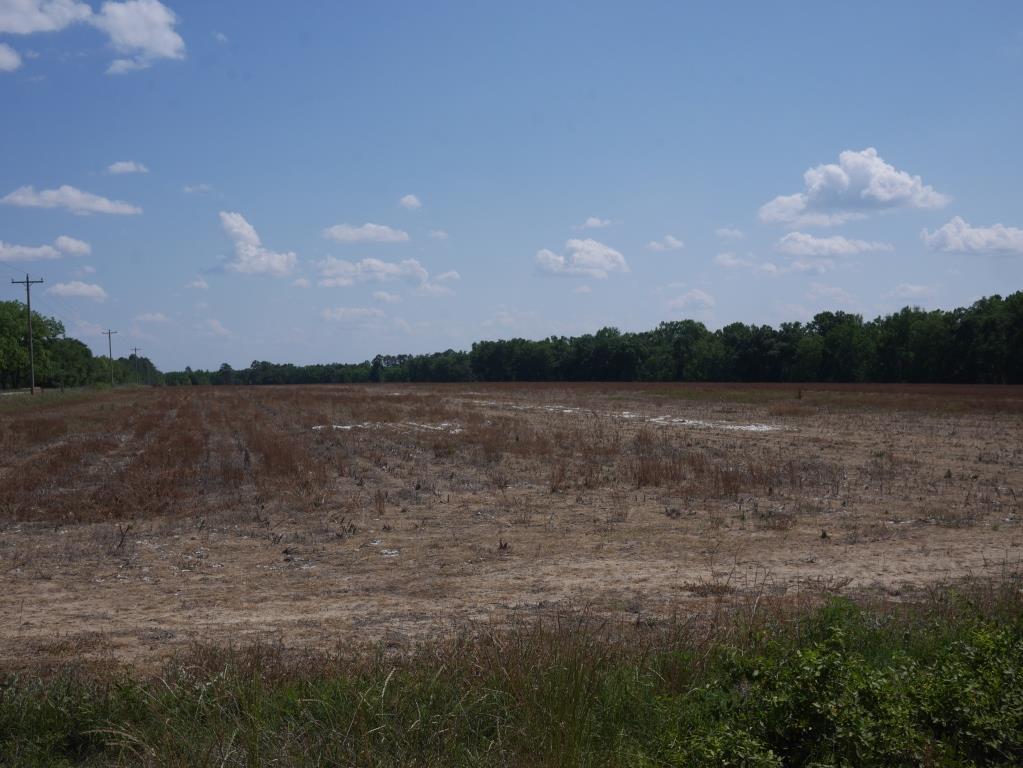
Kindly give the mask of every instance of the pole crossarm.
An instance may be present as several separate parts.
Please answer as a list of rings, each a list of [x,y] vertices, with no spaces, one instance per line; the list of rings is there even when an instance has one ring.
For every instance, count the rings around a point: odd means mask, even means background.
[[[102,331],[103,334],[108,336],[108,355],[110,371],[110,377],[111,387],[113,390],[114,384],[114,373],[112,353],[112,335],[117,334],[117,330],[106,329],[108,330]]]
[[[30,371],[30,393],[35,395],[34,354],[34,349],[31,306],[31,286],[37,284],[44,283],[43,279],[32,280],[27,272],[24,280],[11,280],[12,284],[25,285],[26,295],[27,321],[29,349]]]

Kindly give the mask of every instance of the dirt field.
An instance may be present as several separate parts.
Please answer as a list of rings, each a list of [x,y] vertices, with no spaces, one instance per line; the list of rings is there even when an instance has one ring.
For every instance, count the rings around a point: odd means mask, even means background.
[[[228,644],[268,639],[292,647],[354,647],[382,641],[396,649],[480,622],[499,624],[545,611],[576,608],[640,623],[773,596],[866,592],[904,600],[959,578],[1018,571],[1023,550],[1023,392],[1019,388],[669,385],[489,385],[407,386],[128,390],[104,394],[8,398],[0,406],[0,655],[5,667],[57,663],[70,657],[152,664],[194,640]]]

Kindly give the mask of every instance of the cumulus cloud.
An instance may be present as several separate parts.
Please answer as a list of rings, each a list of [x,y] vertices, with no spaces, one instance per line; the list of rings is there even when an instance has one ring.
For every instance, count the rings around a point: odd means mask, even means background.
[[[279,277],[289,275],[298,260],[295,252],[275,252],[265,248],[255,230],[240,213],[222,211],[219,215],[225,232],[234,243],[235,259],[226,266],[232,271],[247,274],[268,274]]]
[[[880,242],[849,239],[842,236],[818,237],[800,232],[790,232],[780,239],[775,247],[777,251],[795,256],[839,256],[850,255],[867,252],[890,251],[895,250],[891,244]]]
[[[78,281],[71,281],[64,283],[57,283],[46,290],[46,293],[64,297],[69,297],[88,298],[98,302],[102,302],[107,298],[107,294],[103,288],[97,284],[91,284]]]
[[[377,291],[372,294],[374,299],[380,302],[389,304],[398,303],[402,300],[399,295],[383,291]]]
[[[11,244],[0,241],[0,262],[27,261],[49,260],[61,258],[61,252],[52,245],[30,246]]]
[[[212,191],[214,189],[209,185],[204,183],[200,183],[195,185],[185,185],[183,188],[183,192],[187,194],[204,194]]]
[[[0,241],[0,262],[47,260],[58,259],[64,254],[79,255],[86,255],[91,253],[91,246],[86,242],[62,235],[57,238],[52,245],[30,246],[25,246],[10,244]]]
[[[1006,253],[1023,254],[1023,229],[1005,226],[999,223],[986,227],[973,227],[960,217],[956,216],[943,226],[933,232],[923,229],[920,237],[931,250],[945,252],[976,253]]]
[[[385,317],[384,312],[376,308],[354,307],[337,307],[333,308],[327,308],[321,311],[321,315],[324,319],[343,323],[356,325],[365,323],[369,321],[381,319]]]
[[[89,255],[91,252],[91,246],[87,242],[64,235],[60,235],[54,242],[55,247],[61,252],[73,255]]]
[[[706,309],[716,307],[716,301],[714,297],[703,290],[694,288],[668,302],[668,309],[677,310],[695,307]]]
[[[852,305],[856,303],[855,298],[843,289],[837,286],[815,282],[811,284],[810,289],[807,294],[808,298],[815,300],[819,300],[824,299],[834,303],[845,305]]]
[[[309,288],[312,284],[310,280],[303,277],[295,279],[292,283],[292,286],[300,288]]]
[[[113,175],[132,174],[144,174],[149,173],[149,169],[144,164],[133,161],[118,161],[113,163],[106,168],[106,173]]]
[[[774,275],[779,275],[791,273],[805,273],[810,272],[822,274],[836,268],[833,260],[820,258],[808,260],[795,260],[786,265],[779,265],[769,261],[760,261],[751,255],[746,258],[740,257],[731,252],[724,252],[716,255],[713,262],[717,265],[729,269],[746,269],[753,272]]]
[[[157,59],[183,59],[185,54],[185,43],[174,28],[178,22],[175,14],[158,0],[129,0],[104,2],[96,14],[88,4],[74,0],[3,0],[0,4],[0,33],[27,34],[56,31],[77,23],[87,23],[106,34],[115,50],[126,58],[116,59],[107,70],[108,74],[119,74],[147,68]]]
[[[935,294],[935,288],[930,286],[905,283],[901,283],[890,292],[886,294],[886,298],[893,298],[905,300],[925,298],[932,298]]]
[[[583,223],[575,226],[572,228],[581,230],[590,229],[594,229],[605,228],[611,225],[611,220],[607,219],[602,219],[595,216],[589,216]]]
[[[77,189],[68,185],[63,185],[57,189],[36,191],[33,186],[22,186],[0,199],[0,204],[12,205],[20,207],[55,208],[61,207],[79,215],[98,213],[125,215],[141,214],[143,209],[126,202],[113,200]]]
[[[0,5],[0,33],[23,34],[58,31],[74,23],[86,21],[92,16],[92,10],[88,4],[74,0],[4,0]]]
[[[399,199],[399,205],[410,210],[417,210],[421,208],[422,204],[419,198],[413,194],[408,194]]]
[[[588,285],[582,285],[573,289],[573,293],[580,294],[587,294],[591,293],[592,288]]]
[[[154,312],[152,313],[145,313],[135,316],[134,321],[141,323],[165,323],[169,322],[169,318],[162,312]]]
[[[438,229],[428,231],[428,236],[433,239],[441,240],[445,240],[449,237],[448,233],[444,230]]]
[[[744,234],[740,229],[725,227],[715,229],[715,234],[722,239],[728,239],[735,240],[744,238]]]
[[[206,327],[209,334],[210,335],[226,338],[233,336],[232,332],[228,329],[217,319],[206,319]]]
[[[675,250],[680,250],[684,248],[684,243],[679,239],[671,235],[666,235],[660,240],[649,242],[647,246],[648,251],[661,252]]]
[[[368,222],[360,226],[354,226],[346,223],[332,226],[324,230],[324,237],[343,243],[373,242],[386,243],[404,242],[410,239],[407,232]]]
[[[0,72],[9,72],[17,70],[22,64],[21,56],[12,48],[8,45],[0,43]]]
[[[429,278],[429,273],[417,259],[408,259],[398,262],[389,262],[374,258],[368,258],[355,262],[329,257],[318,263],[321,277],[319,285],[333,287],[351,286],[357,282],[382,282],[401,280],[417,283],[425,283]]]
[[[950,199],[922,182],[921,178],[895,168],[883,160],[873,147],[858,151],[846,150],[840,154],[838,164],[823,164],[807,170],[804,175],[804,191],[789,195],[778,196],[760,208],[759,216],[762,221],[782,223],[792,226],[827,226],[865,217],[870,213],[901,208],[931,209],[943,207]]]
[[[622,254],[609,246],[592,239],[571,239],[566,242],[566,254],[558,254],[544,248],[537,252],[535,260],[540,273],[551,275],[589,277],[604,279],[612,272],[630,272],[629,268]]]
[[[157,0],[125,0],[125,2],[104,2],[98,14],[93,16],[90,23],[107,34],[114,48],[126,57],[114,61],[107,70],[108,74],[120,74],[149,67],[157,59],[183,59],[185,55],[184,41],[174,28],[178,21],[175,13]]]
[[[187,283],[185,287],[191,288],[199,290],[209,290],[209,284],[202,278],[198,278],[194,280]]]

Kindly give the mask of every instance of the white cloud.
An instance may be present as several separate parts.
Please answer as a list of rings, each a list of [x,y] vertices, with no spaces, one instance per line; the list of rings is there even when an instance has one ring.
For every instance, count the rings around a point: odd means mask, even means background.
[[[430,275],[417,259],[407,259],[400,262],[389,262],[374,258],[368,258],[355,262],[329,257],[319,263],[321,279],[319,285],[333,287],[351,286],[357,282],[383,282],[395,280],[405,280],[410,282],[425,283]]]
[[[402,300],[399,295],[383,291],[377,291],[372,294],[374,299],[380,302],[389,304],[398,303]]]
[[[821,274],[835,269],[835,262],[830,259],[795,260],[786,265],[780,266],[770,261],[762,262],[757,260],[752,254],[747,258],[740,257],[731,252],[724,252],[716,255],[713,262],[717,265],[729,269],[747,269],[753,272],[774,275],[811,272]]]
[[[174,29],[177,19],[174,12],[157,0],[126,0],[122,2],[104,2],[98,14],[92,17],[90,23],[107,34],[115,50],[129,57],[115,60],[107,70],[108,74],[122,74],[130,71],[148,68],[156,59],[183,59],[185,55],[185,43]]]
[[[71,297],[88,298],[100,302],[104,301],[107,297],[105,290],[97,284],[91,284],[78,281],[72,281],[65,283],[58,283],[47,289],[46,293],[64,297]]]
[[[91,246],[87,242],[64,235],[60,235],[54,242],[55,247],[61,252],[76,255],[89,255],[91,252]]]
[[[725,227],[715,229],[715,234],[722,239],[728,239],[735,240],[744,238],[744,234],[740,229]]]
[[[22,186],[0,199],[0,203],[22,207],[53,208],[63,207],[76,214],[104,213],[108,214],[129,215],[142,213],[142,209],[127,202],[112,200],[80,190],[68,185],[63,185],[57,189],[36,191],[33,186]]]
[[[297,255],[293,252],[275,252],[264,248],[255,230],[240,213],[223,211],[219,213],[223,229],[234,243],[235,259],[226,266],[232,271],[247,274],[268,274],[279,277],[289,274],[297,263]]]
[[[232,332],[228,329],[217,319],[208,319],[206,322],[206,326],[210,335],[227,338],[233,336]]]
[[[670,301],[668,304],[669,309],[676,310],[692,307],[708,308],[712,308],[716,306],[716,301],[714,297],[703,290],[694,288]]]
[[[647,246],[648,250],[657,252],[661,252],[673,250],[680,250],[684,248],[684,242],[671,235],[665,235],[662,240],[649,242]]]
[[[113,175],[132,174],[144,174],[149,173],[149,169],[144,164],[133,161],[117,161],[107,167],[106,173]]]
[[[754,268],[758,266],[755,261],[751,259],[745,259],[738,257],[732,252],[724,252],[716,255],[714,259],[714,263],[719,266],[727,268]]]
[[[415,289],[415,293],[423,296],[436,297],[453,295],[454,291],[444,284],[435,282],[424,282]]]
[[[158,312],[151,313],[145,313],[135,316],[134,321],[142,323],[165,323],[169,322],[169,318],[164,313]]]
[[[49,260],[61,258],[61,252],[52,245],[26,246],[11,244],[0,241],[0,262]]]
[[[930,298],[934,296],[936,291],[931,286],[902,283],[890,292],[886,294],[886,298],[892,298],[908,300],[909,299]]]
[[[580,294],[587,294],[591,293],[592,288],[588,285],[582,285],[573,289],[573,293]]]
[[[198,278],[188,283],[187,283],[185,287],[192,288],[200,290],[209,290],[209,284],[202,278]]]
[[[5,243],[0,240],[0,262],[48,260],[59,259],[63,254],[80,255],[88,255],[91,251],[91,247],[86,242],[62,235],[57,238],[52,245],[30,246],[24,246]]]
[[[125,57],[115,60],[107,70],[108,74],[119,74],[147,68],[157,59],[183,59],[185,54],[185,42],[174,29],[177,19],[173,12],[157,0],[131,0],[103,2],[98,13],[94,13],[88,4],[74,0],[1,0],[0,5],[0,33],[27,34],[56,31],[77,23],[88,23],[106,34],[115,50]]]
[[[205,183],[201,183],[194,185],[185,185],[183,188],[183,192],[187,194],[201,194],[210,192],[214,189],[209,185]]]
[[[433,239],[442,240],[448,239],[449,235],[445,230],[436,229],[429,231],[428,236]]]
[[[408,194],[399,199],[399,205],[410,210],[417,210],[421,208],[422,204],[419,198],[413,194]]]
[[[832,302],[845,305],[851,305],[856,303],[855,298],[840,287],[815,282],[811,284],[810,289],[807,294],[808,298],[815,300],[825,299]]]
[[[782,223],[793,226],[829,226],[864,217],[870,213],[901,208],[929,209],[943,207],[948,201],[948,197],[923,184],[921,178],[896,169],[882,159],[873,147],[860,151],[845,150],[839,155],[839,164],[824,164],[807,170],[804,175],[804,191],[790,195],[778,196],[760,208],[759,216],[762,221]]]
[[[546,249],[538,251],[535,258],[538,269],[544,274],[564,276],[584,276],[605,279],[610,272],[630,272],[629,268],[622,254],[609,246],[592,239],[571,239],[566,242],[567,255],[558,254]]]
[[[611,220],[607,219],[602,219],[595,216],[589,216],[582,224],[572,227],[575,229],[592,229],[605,228],[611,225]]]
[[[438,282],[443,282],[456,281],[461,279],[460,275],[456,270],[451,270],[437,275],[434,279]]]
[[[310,280],[306,278],[303,277],[295,279],[292,283],[292,286],[300,288],[309,288],[312,284]]]
[[[931,250],[946,252],[973,253],[1008,253],[1023,254],[1023,229],[1005,226],[999,223],[988,227],[973,227],[960,217],[956,216],[943,226],[931,233],[925,229],[921,232],[921,238]]]
[[[823,237],[819,238],[812,235],[800,232],[790,232],[780,239],[776,245],[774,250],[794,256],[839,256],[850,255],[867,252],[888,251],[894,250],[893,246],[887,243],[850,239],[841,236]]]
[[[88,20],[93,13],[89,5],[75,0],[3,0],[0,4],[0,33],[23,34],[58,31],[74,23]]]
[[[368,222],[358,227],[346,223],[332,226],[324,230],[324,237],[343,243],[372,242],[389,243],[404,242],[410,239],[408,234],[401,230],[397,230],[387,226]]]
[[[22,60],[18,52],[6,44],[0,43],[0,72],[11,72],[17,70],[22,64]]]
[[[350,324],[361,324],[370,321],[384,318],[385,314],[380,309],[374,308],[352,307],[337,307],[322,310],[321,315],[324,319]]]
[[[229,40],[228,36],[222,32],[216,32],[212,35],[215,41],[221,44],[228,44]]]

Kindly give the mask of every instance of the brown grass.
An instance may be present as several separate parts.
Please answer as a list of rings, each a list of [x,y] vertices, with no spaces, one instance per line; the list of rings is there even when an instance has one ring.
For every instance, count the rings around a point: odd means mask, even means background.
[[[0,647],[16,655],[25,637],[40,639],[60,626],[73,634],[103,630],[117,655],[146,657],[189,640],[255,639],[283,632],[295,643],[321,646],[339,639],[388,639],[398,647],[464,622],[505,620],[541,606],[585,606],[601,614],[671,615],[705,599],[744,600],[747,570],[768,570],[780,595],[822,583],[841,583],[846,590],[913,593],[943,579],[975,575],[1020,559],[1023,510],[1023,398],[1014,388],[804,386],[801,400],[792,387],[695,385],[396,385],[367,386],[136,390],[59,399],[48,396],[0,412],[0,612],[26,617],[0,633]],[[727,589],[683,586],[716,583],[734,571]],[[170,640],[143,643],[138,627]],[[752,424],[776,427],[771,431],[741,431]]]

